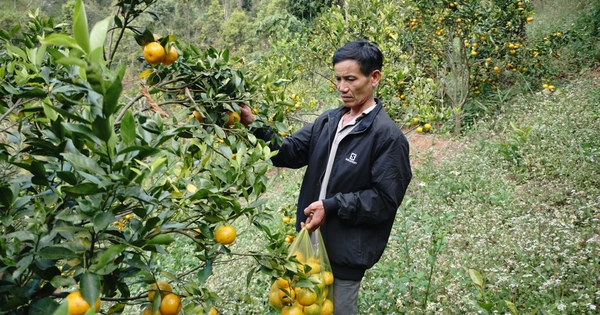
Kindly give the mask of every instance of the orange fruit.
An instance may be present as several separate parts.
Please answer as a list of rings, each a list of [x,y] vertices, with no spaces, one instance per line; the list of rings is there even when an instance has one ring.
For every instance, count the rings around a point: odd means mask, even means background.
[[[79,291],[69,293],[66,298],[68,302],[68,310],[70,315],[82,315],[91,307],[89,303],[85,300]],[[100,299],[98,298],[95,304],[95,311],[98,312],[100,305]]]
[[[150,306],[152,305],[148,306],[143,310],[142,315],[152,315],[152,306]],[[162,315],[160,311],[161,310],[157,310],[153,315]]]
[[[333,276],[332,272],[328,271],[324,271],[322,274],[322,277],[325,285],[329,285],[333,284],[334,280],[334,276]]]
[[[309,274],[315,274],[320,272],[321,270],[321,265],[316,262],[311,262],[313,261],[306,263],[311,267],[311,271],[310,269]]]
[[[288,304],[292,302],[295,299],[296,295],[296,291],[290,288],[286,288],[288,289],[279,289],[278,292],[278,296],[281,301],[286,304]]]
[[[293,305],[289,306],[284,306],[281,312],[281,315],[304,315],[304,313],[302,309],[299,305]]]
[[[302,263],[303,263],[307,260],[306,259],[303,253],[299,251],[296,252],[292,255],[290,256],[295,256],[298,261]]]
[[[474,50],[472,51],[471,52],[471,56],[477,56],[477,52]]]
[[[167,52],[162,61],[162,63],[168,66],[174,63],[177,58],[178,58],[178,54],[177,50],[174,45],[171,45],[171,47],[168,53]]]
[[[143,53],[145,60],[149,63],[153,65],[156,65],[162,62],[165,57],[166,53],[164,48],[160,43],[154,42],[152,42],[146,45],[145,45],[143,49]]]
[[[298,303],[304,306],[307,306],[312,304],[316,302],[317,300],[317,294],[308,288],[301,288],[298,292],[296,296],[296,299]]]
[[[321,315],[322,310],[320,305],[316,303],[313,304],[308,306],[305,306],[304,309],[304,314],[307,315]]]
[[[278,292],[273,291],[268,294],[268,296],[270,305],[274,308],[278,310],[281,310],[283,306],[281,299],[280,300]]]
[[[425,131],[429,131],[431,128],[432,127],[431,124],[428,123],[424,125],[424,129]]]
[[[333,303],[331,300],[327,299],[325,299],[322,304],[321,307],[321,315],[330,315],[333,313],[334,307]]]
[[[202,115],[199,111],[195,110],[194,109],[193,116],[194,117],[201,123],[205,122],[204,121],[204,119]]]
[[[224,245],[226,245],[230,244],[234,242],[236,238],[236,230],[233,226],[227,225],[220,225],[215,231],[215,241]]]
[[[276,281],[277,286],[280,288],[288,288],[289,286],[289,281],[283,278],[279,277]]]
[[[416,132],[418,133],[422,133],[423,131],[423,127],[420,126],[416,128]]]
[[[164,281],[160,281],[151,285],[150,289],[148,293],[148,297],[149,301],[153,301],[155,294],[158,291],[156,290],[160,291],[161,297],[163,298],[168,294],[172,293],[172,288],[170,284]]]
[[[175,315],[179,313],[181,309],[181,300],[179,296],[175,294],[171,293],[169,293],[163,297],[160,307],[160,311],[162,315]]]
[[[211,307],[208,313],[206,314],[209,315],[217,315],[218,313],[216,309],[215,308],[211,306]]]
[[[227,112],[228,118],[227,124],[231,126],[234,125],[236,120],[239,122],[241,118],[240,119],[240,115],[236,112]]]

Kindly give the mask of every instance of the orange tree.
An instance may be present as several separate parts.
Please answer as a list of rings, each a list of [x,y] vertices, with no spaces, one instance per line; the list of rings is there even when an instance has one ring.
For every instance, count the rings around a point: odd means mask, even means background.
[[[49,18],[34,17],[20,40],[8,32],[2,32],[3,43],[0,49],[0,228],[2,232],[0,239],[0,312],[69,314],[68,302],[58,303],[71,291],[79,291],[90,306],[98,300],[111,301],[108,312],[122,312],[127,304],[149,304],[148,313],[167,308],[175,312],[182,303],[186,312],[202,313],[210,310],[209,300],[215,296],[203,285],[212,272],[213,262],[223,255],[236,255],[215,239],[215,229],[244,216],[254,221],[262,208],[270,150],[236,120],[228,121],[244,102],[258,112],[256,126],[271,125],[276,131],[281,125],[283,108],[278,95],[260,99],[261,87],[270,85],[270,77],[252,76],[245,70],[242,60],[229,58],[228,51],[202,50],[187,45],[172,63],[153,66],[144,61],[140,93],[130,98],[124,98],[122,81],[126,68],[122,65],[111,65],[110,58],[118,47],[105,45],[107,34],[118,33],[116,43],[126,34],[133,34],[142,44],[153,40],[148,30],[133,30],[128,17],[142,14],[149,1],[124,0],[117,2],[122,14],[100,21],[89,31],[83,3],[79,0],[74,9],[72,34],[62,33]],[[157,261],[159,255],[165,255],[176,237],[182,237],[196,245],[196,265],[180,275],[163,273],[174,287],[167,307],[163,302],[164,294],[154,294],[151,302],[147,300],[148,287],[159,279]],[[270,245],[268,254],[250,253],[260,259],[278,259],[283,242],[282,238]],[[167,47],[173,44],[173,35],[158,40]],[[202,114],[202,120],[187,118],[195,111]],[[145,99],[145,106],[133,108]]]
[[[376,1],[352,0],[346,2],[346,7],[335,7],[314,21],[314,29],[306,40],[305,58],[319,69],[325,69],[329,64],[333,51],[345,42],[361,38],[378,43],[386,58],[383,71],[384,76],[378,92],[391,116],[398,122],[411,124],[416,117],[419,122],[412,127],[429,123],[441,127],[454,117],[454,122],[450,128],[459,133],[464,119],[473,113],[465,112],[465,106],[472,100],[485,96],[500,89],[512,86],[517,82],[527,82],[526,86],[540,87],[550,76],[548,64],[558,56],[557,50],[564,42],[563,34],[558,29],[537,39],[528,37],[525,26],[534,20],[532,0],[516,0],[460,1],[440,0],[436,1],[418,0],[402,1],[380,0]]]

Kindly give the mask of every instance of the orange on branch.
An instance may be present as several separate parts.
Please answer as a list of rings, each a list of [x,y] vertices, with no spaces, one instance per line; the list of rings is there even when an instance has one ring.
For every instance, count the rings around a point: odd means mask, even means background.
[[[162,61],[162,63],[168,66],[174,63],[178,57],[178,53],[177,50],[174,45],[172,45],[168,53],[167,53]]]
[[[164,297],[163,298],[168,294],[172,293],[172,288],[170,284],[164,281],[160,281],[151,285],[150,289],[148,293],[148,297],[149,301],[153,301],[155,295],[157,291],[160,291],[161,297]]]
[[[162,315],[175,315],[179,313],[181,309],[181,300],[179,296],[175,294],[171,293],[170,293],[163,297],[163,298],[161,302],[160,309],[160,311]]]
[[[70,315],[81,315],[85,313],[91,306],[83,297],[79,291],[69,293],[66,298],[68,303],[68,310]],[[100,307],[100,299],[98,298],[95,304],[95,311],[97,312]]]
[[[240,117],[239,113],[235,112],[227,112],[228,118],[227,124],[231,126],[235,124],[236,121],[239,122],[241,118]]]
[[[162,62],[165,57],[166,53],[164,48],[160,43],[154,42],[152,42],[144,46],[143,53],[145,60],[152,65],[156,65]]]
[[[236,230],[233,226],[227,225],[220,225],[215,231],[215,241],[224,245],[226,245],[230,244],[234,242],[236,238]]]
[[[152,305],[145,307],[142,313],[142,315],[162,315],[160,311],[161,310],[157,310],[154,314],[150,313],[152,312]]]

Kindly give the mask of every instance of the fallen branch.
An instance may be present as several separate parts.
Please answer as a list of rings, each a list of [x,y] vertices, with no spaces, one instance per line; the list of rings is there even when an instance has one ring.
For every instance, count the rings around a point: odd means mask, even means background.
[[[169,117],[169,115],[161,109],[159,105],[153,100],[147,88],[143,87],[142,86],[141,92],[151,106],[153,111],[160,114],[161,117]]]

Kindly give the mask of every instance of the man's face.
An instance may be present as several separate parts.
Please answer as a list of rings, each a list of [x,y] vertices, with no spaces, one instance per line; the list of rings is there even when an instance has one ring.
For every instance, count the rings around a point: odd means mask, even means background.
[[[367,103],[368,106],[372,105],[374,90],[380,80],[381,74],[379,70],[376,70],[367,76],[360,71],[360,67],[358,62],[354,60],[345,60],[334,64],[334,71],[337,88],[345,106],[349,108],[357,107],[359,108]]]

